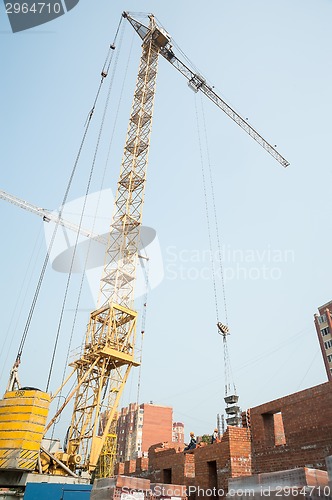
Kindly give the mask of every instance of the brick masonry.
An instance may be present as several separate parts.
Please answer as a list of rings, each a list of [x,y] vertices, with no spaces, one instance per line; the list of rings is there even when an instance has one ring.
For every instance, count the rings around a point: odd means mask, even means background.
[[[214,489],[227,492],[228,486],[228,479],[304,467],[308,467],[326,470],[325,458],[332,454],[332,381],[264,404],[249,410],[242,422],[249,427],[228,427],[220,442],[200,447],[188,453],[183,453],[183,443],[160,443],[150,447],[148,457],[117,464],[116,473],[136,476],[149,479],[155,483],[177,484],[205,489]]]
[[[250,409],[250,423],[252,438],[252,457],[253,473],[270,472],[308,466],[326,470],[325,458],[332,453],[332,382],[328,382]],[[280,428],[282,419],[283,430]],[[276,423],[276,414],[278,414]]]
[[[227,491],[227,478],[247,475],[251,475],[251,446],[249,429],[229,427],[223,436],[220,443],[199,447],[189,453],[183,453],[183,446],[176,443],[161,443],[150,447],[149,452],[148,462],[144,462],[144,471],[142,465],[142,459],[136,459],[136,471],[133,466],[134,461],[128,461],[123,464],[117,464],[115,473],[147,478],[156,483],[177,484],[184,484],[187,488],[193,486],[205,489],[216,489]]]

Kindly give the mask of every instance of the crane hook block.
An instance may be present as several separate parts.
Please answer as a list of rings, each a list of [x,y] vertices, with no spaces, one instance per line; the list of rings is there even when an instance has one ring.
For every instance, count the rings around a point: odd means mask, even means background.
[[[218,322],[217,325],[219,332],[220,333],[225,336],[229,334],[229,330],[228,326],[223,324],[220,322]]]

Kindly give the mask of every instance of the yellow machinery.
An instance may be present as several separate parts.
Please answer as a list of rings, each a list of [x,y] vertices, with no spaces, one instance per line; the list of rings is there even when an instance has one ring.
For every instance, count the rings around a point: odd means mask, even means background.
[[[220,98],[202,76],[196,73],[177,58],[173,51],[169,35],[156,24],[154,17],[150,14],[148,27],[144,25],[125,12],[122,16],[127,19],[142,39],[142,51],[122,161],[101,286],[98,308],[91,313],[83,346],[79,357],[71,363],[72,371],[64,383],[52,396],[52,402],[70,380],[73,387],[56,413],[45,427],[45,422],[50,399],[48,395],[39,391],[28,391],[7,392],[0,404],[0,467],[36,469],[44,473],[76,476],[81,472],[93,473],[102,454],[101,474],[111,474],[114,466],[116,437],[112,426],[120,398],[132,367],[140,365],[135,356],[136,324],[137,314],[134,308],[134,292],[148,159],[157,73],[158,58],[160,54],[187,78],[189,86],[196,92],[201,91],[285,167],[289,164],[253,127]],[[71,400],[74,404],[66,449],[53,454],[41,445],[41,441]],[[17,372],[19,358],[13,368],[10,389],[18,384]],[[101,431],[100,421],[106,415]]]
[[[0,402],[0,469],[25,470],[33,471],[36,467],[47,418],[50,401],[50,397],[47,393],[37,390],[22,390],[6,392],[4,397]]]
[[[100,478],[105,477],[114,477],[114,469],[116,461],[116,453],[117,437],[116,432],[117,418],[115,417],[112,422],[110,432],[107,436],[99,458],[98,465],[96,469],[96,477]]]

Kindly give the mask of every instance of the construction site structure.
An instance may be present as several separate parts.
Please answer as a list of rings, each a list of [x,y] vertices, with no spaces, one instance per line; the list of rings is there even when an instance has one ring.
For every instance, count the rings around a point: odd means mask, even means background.
[[[327,378],[330,381],[332,381],[332,301],[330,301],[323,305],[318,308],[319,314],[314,314],[314,321],[316,329],[318,339],[326,372]]]
[[[115,200],[115,204],[97,308],[91,312],[83,346],[79,355],[70,365],[71,371],[64,382],[52,396],[51,401],[61,394],[64,386],[71,387],[64,401],[46,425],[47,408],[43,406],[42,416],[36,412],[30,389],[20,389],[17,373],[20,358],[15,361],[9,388],[2,403],[10,398],[21,417],[10,423],[10,431],[23,439],[22,443],[15,444],[6,431],[8,413],[0,413],[0,436],[1,450],[0,471],[8,470],[7,458],[17,456],[18,450],[26,450],[22,444],[25,438],[29,442],[32,432],[38,433],[38,449],[35,463],[17,461],[16,471],[35,471],[40,474],[71,477],[74,481],[85,475],[88,479],[95,471],[106,444],[106,455],[114,457],[115,435],[112,428],[118,405],[132,367],[136,367],[140,364],[135,354],[137,315],[134,304],[134,295],[140,233],[146,178],[156,83],[158,60],[160,54],[187,78],[189,86],[196,92],[201,91],[254,139],[285,168],[288,164],[287,160],[217,94],[204,78],[179,60],[173,51],[170,37],[164,29],[157,25],[153,15],[149,15],[149,23],[146,27],[125,11],[122,16],[127,19],[143,41],[141,56]],[[49,431],[70,402],[73,402],[73,411],[64,449],[53,452],[42,444],[42,437],[46,438]],[[34,389],[33,398],[49,402],[45,393]],[[32,418],[27,426],[24,416],[25,412]],[[107,467],[107,474],[111,473],[113,466],[109,463]],[[100,427],[102,415],[105,421]],[[24,407],[24,412],[20,408],[20,404]]]

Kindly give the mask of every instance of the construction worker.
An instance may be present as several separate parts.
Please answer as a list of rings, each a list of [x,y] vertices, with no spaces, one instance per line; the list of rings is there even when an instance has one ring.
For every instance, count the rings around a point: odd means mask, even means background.
[[[196,448],[196,440],[194,432],[190,432],[190,439],[191,437],[189,444],[184,448],[184,452],[191,450]]]
[[[211,438],[211,444],[220,442],[218,430],[219,429],[215,428]]]

